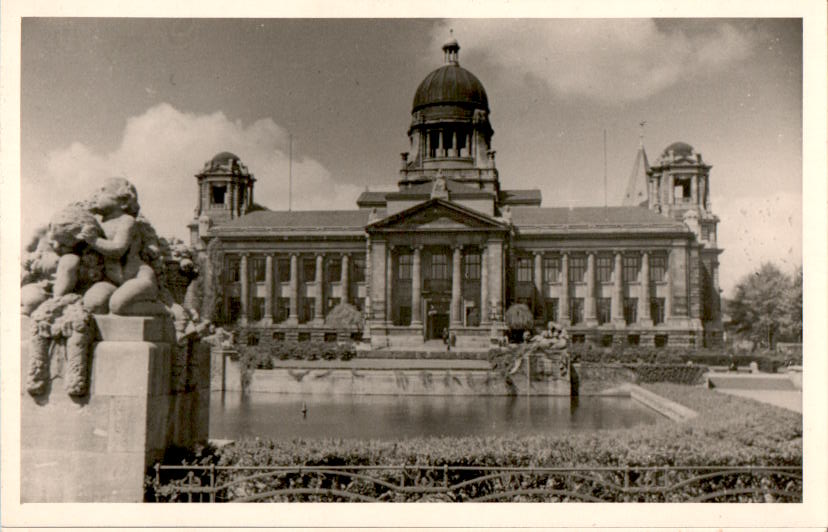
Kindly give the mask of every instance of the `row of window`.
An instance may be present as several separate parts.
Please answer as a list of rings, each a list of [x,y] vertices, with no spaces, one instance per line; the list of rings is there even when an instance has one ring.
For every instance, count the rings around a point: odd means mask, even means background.
[[[315,298],[300,298],[297,302],[297,311],[299,324],[315,320]],[[277,297],[274,302],[274,321],[278,323],[289,319],[290,299],[285,297]],[[248,319],[252,321],[259,321],[265,317],[265,299],[261,297],[252,297],[248,312]],[[237,297],[229,297],[228,322],[234,322],[241,316],[241,300]],[[341,302],[339,297],[329,297],[326,301],[324,315]],[[355,298],[352,303],[361,312],[364,307],[364,298]]]
[[[323,269],[326,282],[340,282],[342,272],[342,261],[340,257],[330,257],[325,259]],[[254,282],[264,282],[266,274],[266,259],[262,256],[251,256],[248,261],[248,266],[250,274],[250,280]],[[366,265],[364,257],[355,257],[350,260],[350,281],[355,282],[364,282]],[[314,282],[316,275],[316,259],[312,257],[301,258],[301,278],[307,282]],[[240,267],[240,260],[237,256],[228,258],[226,277],[228,282],[239,282],[241,278]],[[290,258],[277,258],[276,263],[278,274],[278,282],[286,283],[290,281]]]
[[[570,298],[569,319],[573,326],[584,321],[584,298]],[[623,303],[624,319],[627,325],[638,322],[638,298],[625,298]],[[664,323],[665,311],[665,298],[650,298],[650,315],[654,324]],[[611,322],[611,298],[598,298],[596,312],[599,324],[605,324]],[[556,321],[560,320],[559,311],[559,298],[550,298],[545,300],[546,312],[545,320]]]
[[[623,255],[622,260],[622,278],[624,282],[634,282],[638,280],[641,264],[641,257],[637,255]],[[544,257],[542,263],[544,281],[549,284],[560,282],[562,269],[560,257]],[[587,258],[583,256],[569,256],[568,263],[568,281],[573,282],[583,282],[587,271]],[[597,255],[595,261],[596,278],[598,282],[611,282],[614,266],[614,257],[607,255]],[[665,279],[667,268],[667,255],[655,255],[649,256],[649,276],[651,281],[660,282]],[[533,283],[533,262],[531,258],[519,257],[517,261],[517,281],[521,283]]]
[[[425,271],[427,279],[442,280],[447,280],[451,278],[451,269],[449,255],[437,253],[431,255]],[[464,280],[480,280],[481,276],[481,254],[464,254],[462,261],[462,273]],[[412,280],[412,275],[413,255],[409,254],[402,254],[398,256],[397,280]]]

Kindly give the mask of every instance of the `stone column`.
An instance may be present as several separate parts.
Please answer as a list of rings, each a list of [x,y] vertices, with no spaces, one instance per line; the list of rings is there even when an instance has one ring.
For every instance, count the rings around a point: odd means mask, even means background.
[[[702,206],[698,196],[699,188],[698,183],[699,179],[698,175],[691,176],[691,200],[694,206]]]
[[[462,306],[462,284],[461,269],[462,247],[458,245],[453,248],[452,286],[451,292],[450,319],[450,326],[453,328],[462,326]]]
[[[421,256],[422,246],[417,245],[413,247],[412,268],[411,312],[411,327],[423,327],[421,316]]]
[[[289,305],[289,316],[287,321],[289,325],[294,325],[298,324],[298,294],[299,290],[298,267],[298,253],[290,253],[290,282]]]
[[[487,243],[489,286],[490,314],[492,317],[492,321],[499,322],[503,320],[503,240],[489,240]]]
[[[265,274],[265,297],[264,320],[265,324],[273,324],[273,299],[274,287],[273,264],[274,263],[272,254],[266,255]]]
[[[667,265],[665,275],[666,288],[665,301],[665,322],[672,318],[673,314],[673,271],[672,273],[673,265],[673,255],[672,250],[668,247],[667,254]]]
[[[650,310],[650,287],[649,264],[649,253],[643,250],[641,260],[641,282],[639,296],[638,319],[640,325],[645,326],[653,326]]]
[[[569,277],[568,252],[561,252],[561,285],[559,303],[559,322],[564,326],[570,326],[571,322],[569,308]]]
[[[480,301],[481,325],[488,324],[491,322],[490,314],[489,295],[489,268],[488,264],[489,260],[488,255],[488,250],[485,245],[481,250],[481,271],[480,294]]]
[[[543,316],[545,311],[543,304],[543,282],[542,259],[542,253],[539,251],[534,251],[534,267],[533,272],[534,288],[535,316],[538,315],[537,309],[540,305],[540,315]]]
[[[340,280],[341,298],[341,303],[350,303],[350,279],[349,275],[350,257],[350,253],[343,253],[341,260],[341,276]]]
[[[612,321],[617,326],[624,327],[626,324],[624,318],[624,312],[623,299],[624,295],[623,288],[622,255],[621,251],[616,251],[615,255],[614,276],[614,284],[611,303],[612,311]]]
[[[670,174],[668,180],[668,203],[671,208],[675,203],[675,182],[674,175]]]
[[[393,282],[393,246],[387,243],[386,252],[385,285],[385,294],[386,300],[385,305],[385,319],[388,324],[393,324],[393,304],[392,300],[393,294],[392,286]]]
[[[315,278],[314,283],[316,287],[316,291],[314,315],[314,324],[318,326],[324,322],[324,278],[323,274],[324,262],[324,255],[320,253],[315,256]]]
[[[246,325],[248,318],[249,292],[248,258],[248,253],[242,253],[240,260],[240,322]]]
[[[598,326],[597,311],[596,288],[595,276],[596,278],[595,263],[595,252],[588,252],[587,257],[586,286],[585,311],[585,324],[588,326]]]

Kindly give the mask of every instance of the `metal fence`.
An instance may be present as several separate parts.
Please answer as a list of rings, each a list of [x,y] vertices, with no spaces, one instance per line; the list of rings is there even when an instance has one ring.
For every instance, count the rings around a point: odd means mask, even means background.
[[[148,479],[147,499],[162,502],[418,502],[490,502],[494,501],[591,502],[802,502],[802,471],[800,467],[720,466],[654,467],[516,467],[391,465],[373,466],[177,466],[156,464],[153,478]]]

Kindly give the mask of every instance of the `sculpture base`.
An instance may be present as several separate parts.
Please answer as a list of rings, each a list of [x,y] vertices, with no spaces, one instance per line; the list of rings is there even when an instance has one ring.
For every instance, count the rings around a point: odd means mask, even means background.
[[[71,397],[63,390],[62,376],[53,375],[50,388],[43,394],[32,398],[21,388],[21,502],[142,502],[144,497],[144,478],[149,467],[163,458],[166,450],[172,446],[188,447],[206,441],[209,421],[209,349],[204,344],[195,344],[185,357],[187,377],[183,388],[175,387],[173,367],[181,361],[174,360],[170,337],[161,331],[172,331],[172,326],[159,319],[108,316],[97,320],[102,333],[107,336],[106,330],[133,338],[153,338],[158,340],[103,341],[95,344],[92,351],[89,395],[79,398]],[[29,357],[24,325],[22,355],[23,383]]]

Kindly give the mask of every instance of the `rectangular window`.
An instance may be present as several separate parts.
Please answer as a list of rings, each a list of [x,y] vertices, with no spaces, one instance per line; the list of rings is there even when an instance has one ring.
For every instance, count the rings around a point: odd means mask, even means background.
[[[251,313],[250,317],[252,321],[258,321],[264,318],[264,309],[265,301],[263,297],[252,297]]]
[[[638,303],[637,298],[624,298],[624,316],[626,324],[628,325],[636,323],[637,319],[637,311]]]
[[[211,188],[211,204],[217,206],[224,205],[225,201],[226,190],[227,190],[226,186],[213,185]]]
[[[411,306],[399,306],[399,324],[404,326],[406,325],[410,325],[411,321]]]
[[[324,333],[324,342],[329,343],[338,341],[337,340],[337,333],[335,332],[328,332]]]
[[[398,274],[397,278],[400,280],[412,280],[412,266],[413,256],[410,254],[402,254],[398,256]]]
[[[651,255],[649,258],[649,275],[651,280],[657,282],[661,282],[665,280],[665,278],[667,267],[667,257],[663,255]]]
[[[334,307],[340,303],[340,298],[336,297],[330,297],[328,298],[327,299],[327,310],[329,311],[334,308]]]
[[[300,342],[310,342],[311,340],[311,336],[310,332],[299,332],[297,336],[297,340]]]
[[[315,318],[315,299],[306,297],[300,299],[299,321],[303,323],[311,321]]]
[[[282,342],[285,341],[286,337],[285,332],[281,331],[275,331],[272,336],[273,340],[278,342]]]
[[[448,263],[448,256],[445,254],[435,254],[431,256],[431,279],[445,280],[450,278]]]
[[[583,298],[572,298],[570,302],[570,320],[572,325],[574,325],[583,322],[584,310],[584,302]]]
[[[603,324],[611,322],[611,298],[601,298],[597,298],[597,317],[599,324]]]
[[[517,258],[517,283],[532,283],[532,263],[531,259],[527,258]]]
[[[638,276],[640,268],[640,256],[634,255],[626,255],[622,257],[623,281],[626,282],[634,282],[638,281]]]
[[[326,277],[329,282],[341,282],[342,262],[340,258],[332,258],[328,260],[326,273]]]
[[[285,297],[280,297],[276,299],[276,322],[282,322],[288,319],[289,315],[290,299]]]
[[[227,282],[240,282],[240,259],[237,257],[230,257],[227,261]]]
[[[612,278],[613,260],[611,256],[599,256],[596,258],[597,278],[598,282],[611,282]]]
[[[568,269],[569,267],[569,282],[583,282],[586,269],[586,258],[582,256],[571,256],[569,259]]]
[[[315,282],[316,263],[315,258],[306,258],[302,260],[302,278],[303,282]]]
[[[560,257],[546,257],[543,259],[544,279],[547,284],[557,283],[560,282]]]
[[[252,277],[253,282],[265,282],[266,264],[265,257],[253,257],[250,262],[251,262],[253,278]]]
[[[232,323],[236,321],[240,317],[241,307],[240,298],[236,297],[230,297],[228,301],[228,322]]]
[[[355,308],[361,312],[364,310],[365,304],[365,298],[363,297],[355,297],[353,303],[355,307]]]
[[[366,259],[361,256],[357,257],[354,257],[352,261],[352,276],[351,280],[358,283],[365,282],[366,268]]]
[[[635,334],[637,335],[628,335],[627,340],[628,345],[632,346],[636,346],[640,345],[640,335]]]
[[[480,280],[481,276],[481,258],[480,254],[473,253],[465,255],[464,266],[464,280]]]
[[[652,298],[650,303],[651,307],[651,318],[654,324],[660,324],[664,322],[665,316],[665,298]]]
[[[551,298],[545,300],[546,310],[546,314],[547,320],[557,322],[559,319],[558,311],[559,313],[559,302],[557,298]]]
[[[290,259],[278,259],[277,263],[278,271],[278,279],[280,283],[286,283],[290,281]]]

